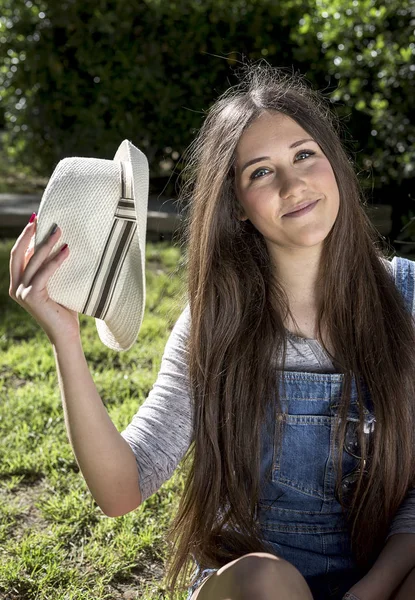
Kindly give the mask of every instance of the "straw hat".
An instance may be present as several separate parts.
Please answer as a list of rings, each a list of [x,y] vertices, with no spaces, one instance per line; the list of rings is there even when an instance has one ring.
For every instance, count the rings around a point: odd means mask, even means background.
[[[48,237],[55,222],[63,232],[53,250],[57,251],[64,242],[68,244],[70,252],[68,257],[51,277],[48,283],[48,292],[51,299],[66,307],[83,314],[95,317],[99,337],[106,346],[117,351],[126,351],[135,343],[143,318],[145,306],[145,249],[149,180],[148,162],[144,154],[127,140],[123,140],[112,160],[72,157],[61,160],[57,165],[46,187],[39,207],[36,234],[34,242],[35,248]]]

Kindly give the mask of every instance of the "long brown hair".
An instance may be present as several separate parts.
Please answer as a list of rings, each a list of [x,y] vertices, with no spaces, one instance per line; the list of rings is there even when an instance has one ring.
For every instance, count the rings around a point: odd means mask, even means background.
[[[188,208],[184,241],[187,254],[187,287],[192,321],[188,341],[189,382],[194,414],[194,437],[184,461],[189,469],[184,491],[168,537],[172,552],[166,580],[172,597],[179,581],[186,587],[193,557],[203,567],[219,567],[251,551],[273,551],[261,537],[255,515],[259,491],[260,434],[267,407],[273,406],[276,418],[281,409],[278,391],[279,372],[284,366],[275,362],[280,350],[286,358],[285,319],[291,313],[285,291],[274,277],[263,235],[248,221],[238,220],[239,208],[234,185],[235,149],[243,131],[266,110],[275,110],[291,117],[317,141],[333,168],[339,190],[340,204],[337,220],[325,240],[319,271],[322,292],[317,316],[319,332],[326,330],[334,348],[333,360],[339,373],[344,374],[336,442],[343,447],[352,380],[356,376],[361,419],[359,433],[362,458],[367,461],[368,475],[358,480],[351,506],[342,504],[350,532],[353,552],[359,566],[369,570],[382,548],[393,516],[415,480],[415,384],[415,337],[412,316],[381,259],[388,258],[387,244],[372,225],[364,209],[365,201],[352,161],[343,146],[340,123],[322,93],[311,88],[302,76],[261,62],[243,66],[240,82],[226,91],[213,103],[189,152],[180,199]],[[369,453],[363,432],[362,380],[368,387],[377,420]],[[337,487],[341,491],[342,464],[339,452]]]

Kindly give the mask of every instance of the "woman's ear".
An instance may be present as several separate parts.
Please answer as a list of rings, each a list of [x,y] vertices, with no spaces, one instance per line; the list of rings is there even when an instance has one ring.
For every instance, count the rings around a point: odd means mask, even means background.
[[[236,218],[241,221],[245,221],[249,219],[248,218],[245,214],[244,209],[239,199],[238,194],[237,186],[233,180],[232,186],[233,184],[233,189],[235,196],[236,210],[235,208]]]
[[[237,219],[241,221],[245,221],[248,220],[248,217],[245,215],[242,207],[239,207],[238,210],[237,215]]]
[[[237,197],[236,198],[236,210],[235,208],[236,217],[238,220],[243,221],[247,220],[248,218],[245,214],[244,209]]]

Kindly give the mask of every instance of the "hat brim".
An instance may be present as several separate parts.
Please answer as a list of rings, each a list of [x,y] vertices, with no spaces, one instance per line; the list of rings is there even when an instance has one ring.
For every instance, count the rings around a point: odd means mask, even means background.
[[[105,345],[116,351],[125,351],[130,349],[136,341],[144,316],[146,295],[145,264],[146,233],[147,221],[149,179],[148,174],[148,162],[146,156],[128,140],[124,140],[118,149],[114,157],[114,162],[130,162],[132,170],[132,188],[136,217],[136,227],[128,248],[125,253],[125,258],[121,268],[118,285],[122,286],[121,290],[117,290],[117,301],[112,308],[111,312],[105,320],[96,319],[96,325],[99,337]]]

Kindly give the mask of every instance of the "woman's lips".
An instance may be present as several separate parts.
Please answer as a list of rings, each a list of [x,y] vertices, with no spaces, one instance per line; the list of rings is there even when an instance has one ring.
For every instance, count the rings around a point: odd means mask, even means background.
[[[314,202],[305,207],[305,208],[283,215],[285,217],[291,217],[296,218],[294,217],[299,217],[311,211],[315,207],[319,200],[318,200]]]

